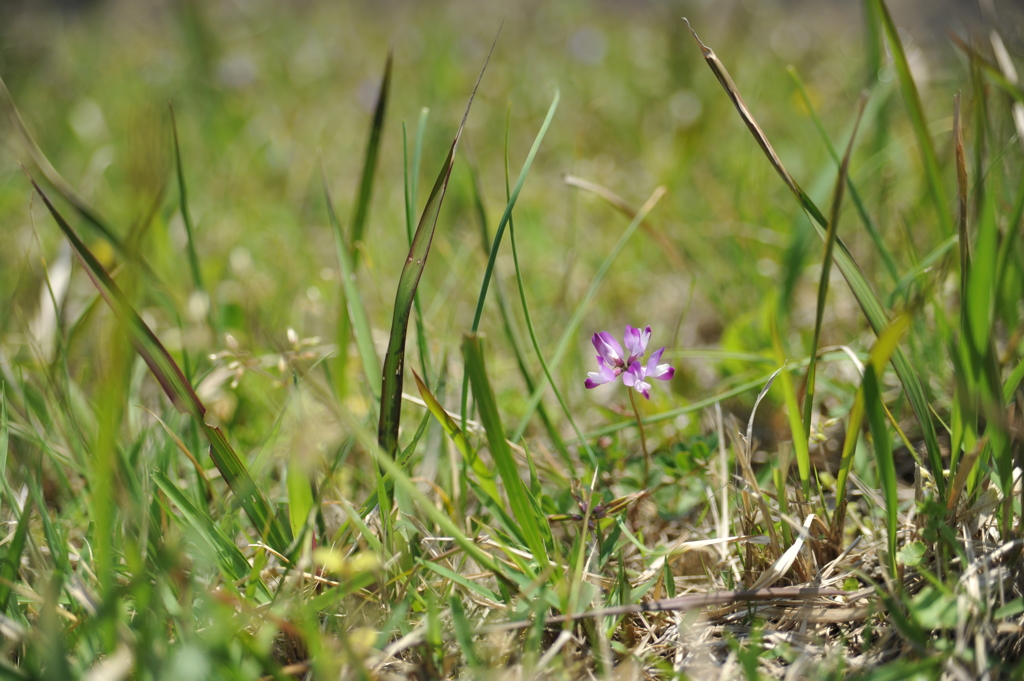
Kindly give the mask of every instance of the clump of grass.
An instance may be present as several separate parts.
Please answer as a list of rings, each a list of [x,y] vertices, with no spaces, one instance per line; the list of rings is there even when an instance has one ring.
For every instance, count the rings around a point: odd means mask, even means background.
[[[13,678],[489,678],[501,669],[521,678],[841,677],[1019,676],[1024,605],[1019,404],[1024,376],[1022,215],[1019,90],[1007,51],[963,42],[965,94],[950,102],[953,134],[944,152],[884,2],[866,0],[872,78],[850,118],[842,156],[828,136],[837,116],[821,117],[796,67],[789,72],[811,120],[782,116],[782,125],[817,131],[799,144],[828,151],[821,187],[834,187],[827,212],[803,187],[744,100],[723,59],[692,34],[708,67],[706,98],[732,107],[719,141],[748,143],[741,122],[795,201],[779,211],[794,221],[775,287],[762,290],[760,323],[737,314],[716,348],[668,349],[674,360],[722,361],[724,378],[710,389],[687,388],[685,371],[642,412],[615,396],[602,407],[581,391],[585,370],[579,354],[598,318],[631,321],[644,304],[632,283],[670,291],[650,251],[663,252],[670,271],[705,268],[697,238],[668,227],[667,182],[641,188],[650,197],[638,208],[594,179],[569,174],[563,183],[603,197],[617,240],[601,249],[599,229],[587,229],[562,310],[550,304],[551,273],[542,265],[557,219],[544,201],[548,145],[559,151],[558,112],[580,92],[557,90],[547,109],[524,114],[535,133],[514,186],[508,170],[521,121],[505,108],[502,159],[502,215],[491,237],[484,204],[490,186],[475,140],[468,189],[459,185],[456,156],[471,112],[467,104],[421,212],[417,205],[420,159],[433,159],[425,112],[420,114],[414,143],[396,151],[386,110],[394,110],[403,58],[389,53],[376,98],[347,226],[337,216],[325,147],[318,190],[311,192],[330,297],[305,279],[306,301],[330,300],[281,333],[266,324],[276,314],[239,303],[239,287],[266,303],[274,297],[237,249],[226,272],[203,247],[213,235],[193,207],[204,200],[204,171],[172,119],[175,193],[123,237],[49,162],[0,81],[0,105],[31,168],[25,172],[48,217],[34,226],[44,253],[59,232],[86,276],[62,285],[45,259],[35,281],[58,321],[46,353],[25,314],[8,315],[0,348],[0,511],[9,531],[0,546],[0,675]],[[857,172],[870,139],[892,156],[904,131],[920,151],[914,171],[896,181]],[[180,273],[156,258],[176,217],[185,230]],[[402,188],[400,206],[373,206],[405,230],[370,223],[371,203],[392,182]],[[896,193],[914,234],[913,250],[901,243],[883,197]],[[412,373],[419,398],[405,392],[405,346],[412,326],[422,375]],[[504,294],[501,253],[507,228],[519,305]],[[480,245],[457,231],[462,218],[481,228],[486,259],[472,260]],[[820,271],[804,275],[815,232],[821,237]],[[757,263],[751,259],[726,268],[741,288]],[[883,36],[889,47],[894,84],[879,80]],[[765,412],[781,420],[760,446],[754,437]],[[829,317],[836,299],[848,300],[850,320]],[[675,311],[688,330],[693,289]],[[757,186],[744,188],[743,201],[769,206]],[[323,329],[338,342],[323,344],[312,329]],[[945,196],[955,177],[956,212]],[[853,202],[859,223],[843,217]]]

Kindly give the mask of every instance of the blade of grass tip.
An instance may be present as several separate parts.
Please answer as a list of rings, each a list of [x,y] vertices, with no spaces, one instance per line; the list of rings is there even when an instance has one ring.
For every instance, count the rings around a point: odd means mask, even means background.
[[[541,571],[546,570],[549,566],[546,544],[547,524],[535,503],[531,503],[528,491],[522,481],[511,448],[506,440],[495,397],[487,372],[481,338],[475,334],[466,334],[463,339],[463,351],[466,371],[470,378],[479,414],[485,430],[490,451],[505,487],[509,503],[534,558],[538,561]]]
[[[48,160],[28,130],[1,76],[0,79],[0,107],[7,116],[11,125],[18,133],[32,161],[47,180],[65,200],[123,256],[127,255],[123,241],[117,237],[96,212],[56,170]]]
[[[554,369],[559,365],[568,349],[571,342],[575,339],[584,314],[597,290],[615,261],[647,214],[654,208],[668,190],[663,186],[658,186],[636,214],[595,274],[586,292],[579,302],[564,329],[548,367]],[[512,437],[512,441],[519,441],[539,403],[544,390],[547,386],[547,374],[539,380],[537,387],[531,395],[525,411]]]
[[[563,175],[563,181],[566,185],[594,193],[610,205],[630,219],[635,218],[636,211],[621,197],[602,185],[568,174]],[[640,228],[657,243],[674,267],[681,268],[686,267],[686,262],[673,242],[662,232],[658,230],[646,220],[641,222]]]
[[[824,240],[827,236],[827,221],[813,201],[799,186],[785,168],[742,100],[738,91],[724,66],[711,49],[704,45],[690,26],[691,31],[709,67],[722,85],[743,120],[776,171],[803,207],[812,217],[819,235]],[[891,360],[921,427],[922,434],[929,457],[929,465],[935,478],[940,497],[944,499],[946,483],[943,471],[941,453],[927,398],[920,378],[902,351],[897,348]],[[879,299],[842,240],[836,237],[834,259],[876,335],[880,335],[889,324],[889,319]]]
[[[378,441],[384,451],[393,457],[396,452],[400,425],[406,337],[414,295],[426,264],[440,208],[448,186],[458,145],[474,98],[497,41],[497,35],[469,98],[462,120],[424,208],[398,283],[387,352],[385,356],[382,380],[381,411],[378,427]]]
[[[891,579],[895,580],[897,576],[896,565],[896,553],[898,522],[897,516],[898,506],[895,465],[892,451],[891,440],[881,403],[881,396],[874,366],[869,363],[865,368],[863,387],[864,410],[870,427],[879,478],[886,507],[885,512],[887,527],[888,565]]]
[[[498,307],[506,337],[513,350],[519,371],[529,393],[535,390],[535,382],[528,368],[519,335],[514,327],[506,293],[499,278],[495,283]],[[470,164],[470,170],[474,203],[479,220],[482,237],[481,244],[485,254],[489,254],[490,236],[478,169],[474,164]],[[548,414],[544,404],[540,403],[538,407],[538,413],[555,449],[571,469],[572,463],[563,439]],[[508,165],[508,148],[507,144],[509,125],[509,117],[507,114],[506,129],[506,202],[509,198]],[[512,219],[510,213],[509,222],[510,235],[512,230]],[[507,111],[510,115],[511,108]]]
[[[378,373],[380,364],[373,343],[371,330],[355,277],[355,266],[351,259],[350,252],[345,245],[341,227],[334,209],[325,171],[321,165],[321,175],[325,200],[332,229],[334,233],[336,250],[340,268],[345,307],[347,315],[370,391],[375,400],[379,399],[381,394],[381,381]],[[346,353],[345,347],[339,347],[338,353]]]
[[[881,0],[871,0],[873,4],[888,40],[901,91],[919,147],[930,193],[934,203],[943,238],[956,232],[947,204],[936,153],[922,106],[918,90],[915,83],[898,33],[885,2]]]
[[[357,198],[354,206],[349,246],[354,271],[358,269],[360,258],[361,245],[364,237],[369,211],[386,111],[390,88],[393,58],[393,49],[389,48],[381,84],[378,94],[370,129]]]
[[[866,101],[865,97],[862,96],[854,127],[840,166],[833,195],[833,199],[824,250],[818,289],[815,323],[809,355],[810,361],[808,367],[804,402],[803,421],[807,436],[810,437],[816,374],[817,356],[828,288],[834,248],[850,159]]]
[[[120,321],[125,325],[134,346],[148,366],[165,393],[179,412],[190,414],[205,432],[210,442],[210,454],[223,477],[256,528],[271,546],[279,551],[285,551],[291,542],[290,534],[272,512],[269,505],[256,486],[245,467],[220,430],[206,423],[206,409],[173,359],[156,336],[134,309],[114,281],[84,244],[34,180],[28,177],[72,247],[94,284]]]
[[[504,231],[510,216],[536,155],[549,127],[560,100],[560,92],[556,87],[553,99],[538,133],[522,167],[514,189],[503,213],[493,239],[478,298],[471,330],[474,334],[478,331],[491,276],[494,268]],[[464,428],[467,416],[466,411],[468,399],[468,378],[464,376],[462,389],[461,418]]]
[[[890,250],[886,246],[859,193],[852,178],[847,174],[847,186],[859,216],[875,246],[882,257],[886,269],[894,281],[899,279],[898,269]],[[841,163],[841,159],[824,126],[815,108],[804,83],[794,66],[789,66],[787,70],[797,87],[798,91],[829,154],[838,167]],[[865,111],[863,107],[856,113],[856,119],[859,123]],[[874,98],[879,104],[883,101],[883,97]]]
[[[833,518],[832,536],[837,541],[841,539],[845,520],[845,510],[847,502],[847,481],[865,412],[864,380],[856,395],[849,417],[839,468],[836,479],[836,508]],[[881,373],[893,354],[897,351],[899,341],[909,326],[910,317],[905,314],[898,316],[878,338],[872,348],[868,363],[874,367],[875,377]]]
[[[544,357],[538,340],[526,296],[515,235],[514,221],[509,213],[509,229],[517,286],[528,332],[534,350],[545,376],[576,435],[586,452],[594,471],[598,466],[597,456],[584,436],[555,381]],[[509,186],[509,132],[510,126],[506,124],[505,147],[505,177],[506,197],[510,199]],[[559,450],[569,470],[573,470],[575,466],[562,440],[559,436],[555,445],[561,445]],[[552,430],[542,403],[538,401],[538,411],[544,423]],[[536,388],[528,383],[528,388],[532,394]]]
[[[186,185],[180,149],[179,138],[173,107],[169,102],[168,106],[170,114],[175,156],[176,174],[179,193],[179,205],[186,231],[188,258],[194,286],[198,290],[205,293],[206,291],[201,272],[195,244],[195,232],[188,204]],[[212,325],[212,311],[210,320]]]

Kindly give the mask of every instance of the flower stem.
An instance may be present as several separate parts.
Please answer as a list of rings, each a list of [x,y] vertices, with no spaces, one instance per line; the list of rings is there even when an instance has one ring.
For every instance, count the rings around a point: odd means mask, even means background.
[[[631,405],[638,424],[644,457],[644,474],[643,485],[645,488],[649,480],[650,466],[650,460],[643,423],[635,400],[634,390],[628,389],[629,396]]]

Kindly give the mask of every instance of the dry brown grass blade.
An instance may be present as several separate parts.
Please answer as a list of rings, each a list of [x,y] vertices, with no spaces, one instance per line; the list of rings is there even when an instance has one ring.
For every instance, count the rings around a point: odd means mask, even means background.
[[[814,514],[809,514],[806,518],[803,525],[803,531],[799,533],[793,544],[779,557],[775,563],[758,578],[751,588],[755,590],[769,587],[785,575],[794,564],[798,555],[804,544],[807,533],[815,517]]]
[[[778,598],[795,599],[810,599],[828,597],[847,596],[850,592],[837,589],[810,587],[781,587],[750,590],[721,591],[702,594],[690,594],[674,598],[602,608],[569,615],[560,615],[545,618],[545,625],[565,623],[590,618],[650,612],[679,611],[687,611],[712,606],[720,606],[735,603],[765,601]],[[505,632],[529,628],[535,624],[530,620],[497,623],[483,627],[473,632],[478,635]]]
[[[566,185],[590,192],[598,196],[629,218],[634,220],[637,212],[621,197],[606,187],[566,173],[562,178]],[[673,243],[664,233],[658,230],[645,219],[640,222],[640,228],[658,244],[674,266],[680,268],[685,265],[685,260]]]
[[[687,26],[699,46],[703,56],[714,74],[721,84],[745,123],[777,172],[790,189],[798,196],[802,196],[803,192],[785,168],[777,154],[745,104],[737,88],[727,70],[711,48],[707,47],[699,38],[687,19],[684,17]]]

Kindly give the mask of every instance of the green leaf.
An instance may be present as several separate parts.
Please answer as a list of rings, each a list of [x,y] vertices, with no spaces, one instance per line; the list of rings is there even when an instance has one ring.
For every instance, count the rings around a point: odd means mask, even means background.
[[[545,540],[548,536],[546,518],[538,511],[536,503],[530,500],[528,491],[523,483],[511,449],[506,439],[494,395],[487,372],[481,339],[478,335],[470,333],[463,337],[463,353],[466,371],[470,379],[479,414],[486,433],[491,455],[504,485],[510,506],[529,548],[543,571],[549,564]]]
[[[21,509],[19,521],[12,540],[7,547],[2,564],[0,564],[0,612],[8,612],[8,604],[12,591],[11,585],[17,582],[20,569],[22,554],[24,550],[29,527],[31,512],[31,506],[27,501]]]
[[[914,541],[902,547],[897,554],[898,563],[910,567],[915,567],[922,564],[927,551],[926,545],[920,541]]]
[[[931,586],[926,586],[910,600],[909,611],[912,618],[925,630],[952,629],[956,628],[958,619],[958,599],[955,594],[943,592]]]

